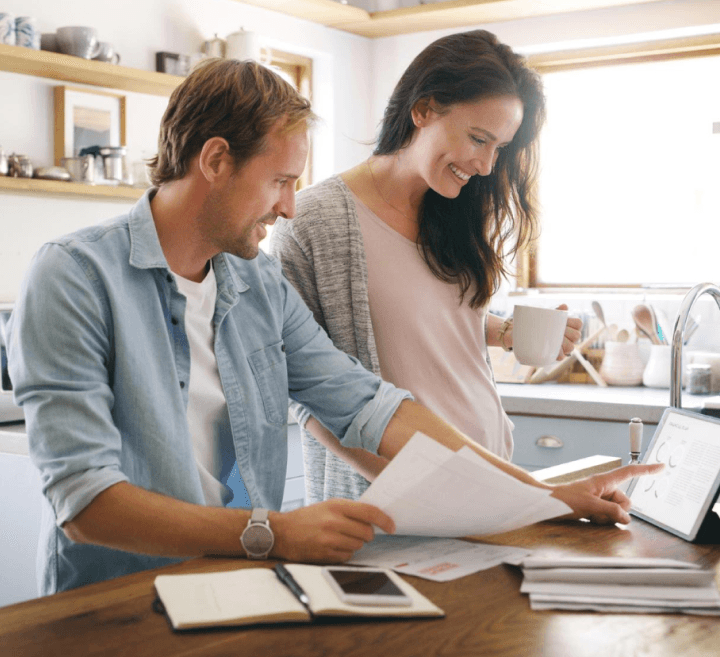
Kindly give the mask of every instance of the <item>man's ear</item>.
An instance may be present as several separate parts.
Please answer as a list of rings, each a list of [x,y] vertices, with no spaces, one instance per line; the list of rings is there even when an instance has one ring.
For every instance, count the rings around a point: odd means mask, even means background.
[[[211,182],[226,174],[232,167],[232,159],[228,142],[223,137],[212,137],[204,143],[199,156],[198,166],[201,172],[208,182]]]

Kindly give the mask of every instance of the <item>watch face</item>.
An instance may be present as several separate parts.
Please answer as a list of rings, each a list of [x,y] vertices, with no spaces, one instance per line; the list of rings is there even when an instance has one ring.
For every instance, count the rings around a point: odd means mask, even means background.
[[[274,538],[271,530],[263,524],[253,524],[245,529],[242,535],[242,544],[249,556],[264,556],[269,552],[272,547],[274,542]]]

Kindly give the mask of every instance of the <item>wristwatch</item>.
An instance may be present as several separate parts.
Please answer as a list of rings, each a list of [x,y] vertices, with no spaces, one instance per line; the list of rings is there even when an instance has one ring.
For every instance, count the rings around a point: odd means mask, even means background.
[[[246,552],[248,558],[253,559],[267,559],[268,556],[274,544],[274,535],[271,529],[268,517],[269,513],[268,509],[254,508],[247,525],[240,538],[241,543]]]

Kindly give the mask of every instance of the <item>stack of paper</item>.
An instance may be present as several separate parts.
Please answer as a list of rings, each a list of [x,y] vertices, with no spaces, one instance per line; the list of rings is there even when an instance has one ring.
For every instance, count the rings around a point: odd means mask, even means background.
[[[662,613],[676,613],[720,615],[720,594],[715,583],[715,571],[703,570],[694,564],[668,559],[601,557],[549,558],[531,557],[523,561],[522,566],[524,577],[520,592],[529,594],[532,610],[562,609],[571,610],[589,610],[609,612]]]
[[[397,535],[452,537],[502,533],[544,520],[568,514],[572,511],[566,504],[550,496],[550,490],[526,484],[491,464],[467,446],[454,452],[418,431],[408,442],[362,495],[361,501],[379,507],[395,521]]]

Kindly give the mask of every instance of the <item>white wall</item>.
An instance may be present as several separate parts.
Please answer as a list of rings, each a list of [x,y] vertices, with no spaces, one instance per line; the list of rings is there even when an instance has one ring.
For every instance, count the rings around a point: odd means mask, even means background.
[[[128,0],[118,3],[101,3],[90,0],[55,2],[48,0],[3,0],[2,10],[13,14],[35,16],[40,32],[52,32],[64,25],[88,25],[97,28],[101,40],[113,42],[125,66],[155,71],[155,54],[158,50],[191,54],[200,51],[203,41],[217,33],[222,37],[243,27],[258,33],[268,46],[313,57],[314,76],[313,105],[323,120],[316,133],[313,168],[316,180],[347,168],[367,155],[367,147],[359,142],[372,133],[370,111],[372,68],[370,64],[371,42],[367,39],[230,0]],[[52,237],[127,211],[131,203],[4,193],[0,193],[0,302],[15,300],[23,272],[37,247]],[[28,154],[36,166],[49,166],[53,159],[53,120],[52,89],[58,82],[0,71],[0,145],[7,151]],[[164,98],[127,92],[128,156],[132,162],[155,152],[158,124],[167,102]]]

